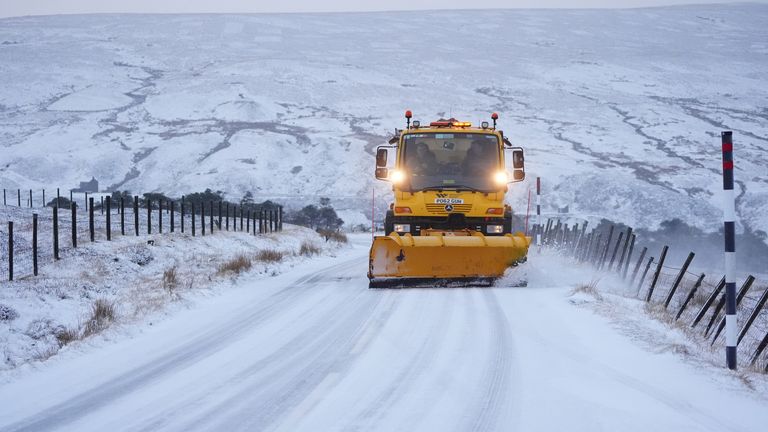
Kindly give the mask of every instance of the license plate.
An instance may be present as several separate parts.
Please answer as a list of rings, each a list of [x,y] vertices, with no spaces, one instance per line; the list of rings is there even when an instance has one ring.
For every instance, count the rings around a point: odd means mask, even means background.
[[[464,200],[463,199],[455,198],[436,198],[435,201],[436,204],[446,204],[444,205],[451,204],[463,204]]]

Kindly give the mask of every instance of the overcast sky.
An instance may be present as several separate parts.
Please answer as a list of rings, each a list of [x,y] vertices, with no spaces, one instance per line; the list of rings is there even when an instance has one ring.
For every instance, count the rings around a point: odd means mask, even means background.
[[[244,0],[0,0],[0,17],[31,15],[40,15],[82,13],[113,13],[120,12],[143,13],[243,13],[278,12],[323,12],[401,10],[446,9],[510,8],[550,8],[639,7],[697,3],[736,3],[731,0],[392,0],[380,1],[342,0],[286,0],[282,1]],[[768,0],[752,0],[756,2],[766,3]]]

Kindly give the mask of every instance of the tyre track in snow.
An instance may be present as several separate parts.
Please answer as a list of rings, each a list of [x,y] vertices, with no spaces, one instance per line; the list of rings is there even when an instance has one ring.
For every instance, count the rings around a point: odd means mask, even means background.
[[[416,352],[411,355],[404,368],[397,372],[394,379],[388,383],[384,389],[380,391],[368,408],[360,412],[351,423],[355,425],[367,425],[363,430],[372,428],[388,414],[391,414],[391,409],[395,403],[415,385],[418,378],[423,376],[426,370],[433,366],[434,360],[439,349],[446,337],[445,329],[449,320],[452,318],[455,301],[450,301],[447,294],[454,294],[449,290],[441,299],[440,313],[431,315],[419,314],[418,318],[413,324],[413,328],[421,328],[426,325],[428,329],[425,333],[424,341]],[[416,300],[410,298],[410,302],[425,300],[428,295],[432,293],[433,289],[417,289],[417,291],[401,293],[395,293],[401,295],[415,294]]]
[[[280,367],[266,374],[260,373],[258,377],[245,384],[241,382],[239,390],[215,407],[202,414],[188,426],[177,430],[267,430],[298,405],[331,374],[343,375],[352,360],[348,354],[365,330],[367,324],[389,313],[391,308],[378,308],[384,296],[370,296],[366,291],[359,291],[354,299],[339,302],[339,307],[314,322],[306,340],[287,346],[286,350],[294,350],[287,361],[285,355],[276,354],[268,360]],[[261,365],[254,365],[243,374],[253,374],[261,372]],[[330,326],[334,316],[338,321]],[[309,340],[313,341],[307,346],[303,345]]]
[[[113,403],[122,397],[143,387],[149,383],[188,366],[217,351],[242,335],[249,330],[267,321],[303,295],[312,288],[312,283],[326,275],[332,275],[345,268],[354,267],[354,263],[363,260],[359,257],[335,265],[321,271],[303,277],[281,289],[250,310],[246,309],[245,314],[237,314],[225,323],[184,344],[174,351],[152,359],[137,367],[107,382],[102,383],[66,401],[44,410],[28,418],[5,427],[4,432],[49,430],[66,426],[95,410]]]
[[[297,369],[301,369],[309,359],[316,360],[329,347],[337,343],[338,335],[344,333],[346,328],[351,332],[362,327],[361,323],[353,323],[369,312],[377,309],[381,299],[372,297],[364,298],[360,291],[350,291],[349,295],[332,298],[332,291],[326,291],[326,296],[314,306],[322,307],[325,302],[331,302],[330,306],[319,311],[311,311],[301,318],[307,320],[295,336],[287,335],[285,342],[276,350],[257,360],[244,369],[237,372],[229,378],[215,385],[209,385],[204,393],[198,394],[190,400],[182,400],[172,409],[164,410],[135,430],[154,431],[170,425],[168,420],[191,410],[203,412],[181,427],[175,425],[171,430],[193,430],[208,427],[215,417],[229,412],[232,417],[242,419],[238,407],[248,400],[247,396],[253,393],[263,393],[264,389],[274,388],[274,378],[295,374]],[[242,388],[234,394],[228,395],[224,400],[211,407],[205,404],[211,394],[225,393],[228,388]],[[319,279],[315,276],[304,278],[304,283],[316,284]],[[261,406],[265,404],[248,402],[249,405]],[[249,406],[248,412],[253,415],[253,410]],[[385,313],[387,309],[383,309],[378,313]],[[226,430],[237,430],[233,426]]]
[[[511,374],[513,359],[513,354],[512,336],[509,323],[501,308],[499,301],[493,290],[482,290],[482,295],[491,323],[488,329],[490,333],[490,362],[486,367],[483,374],[482,383],[477,394],[468,400],[475,401],[471,410],[470,423],[457,430],[482,431],[496,430],[502,409],[507,406],[511,393]],[[513,411],[516,404],[512,403]],[[510,426],[505,424],[504,429]]]

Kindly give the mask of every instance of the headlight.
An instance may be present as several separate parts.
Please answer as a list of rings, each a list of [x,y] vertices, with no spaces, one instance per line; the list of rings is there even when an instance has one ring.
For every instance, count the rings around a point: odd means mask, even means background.
[[[486,230],[487,233],[492,234],[499,234],[503,233],[504,229],[503,225],[487,225]]]
[[[408,224],[395,224],[394,227],[395,232],[400,233],[406,233],[410,232],[410,225]]]
[[[499,171],[494,174],[494,180],[497,184],[501,185],[506,184],[509,182],[508,177],[508,175],[506,171]]]
[[[405,174],[403,171],[397,170],[392,170],[390,175],[390,179],[393,183],[397,184],[402,182],[405,178]]]

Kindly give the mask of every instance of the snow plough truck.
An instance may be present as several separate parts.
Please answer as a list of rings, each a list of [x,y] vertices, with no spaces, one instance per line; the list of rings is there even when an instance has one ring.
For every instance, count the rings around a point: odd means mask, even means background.
[[[513,233],[512,208],[504,200],[510,184],[525,180],[524,149],[512,145],[497,126],[498,114],[491,114],[492,125],[485,121],[475,128],[471,123],[453,119],[442,119],[423,125],[412,119],[412,111],[406,111],[406,129],[397,129],[387,145],[378,146],[376,154],[376,179],[391,182],[395,198],[386,214],[384,222],[385,236],[375,236],[370,252],[368,277],[370,288],[417,286],[470,285],[490,285],[508,269],[525,261],[531,239],[520,232]],[[394,166],[388,164],[389,150],[395,153]],[[511,170],[507,169],[506,156],[511,156]]]

